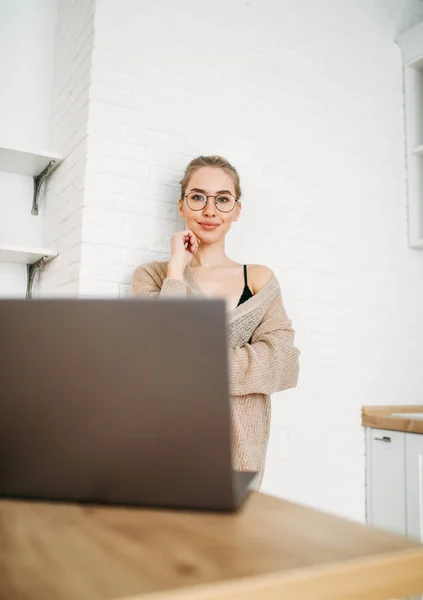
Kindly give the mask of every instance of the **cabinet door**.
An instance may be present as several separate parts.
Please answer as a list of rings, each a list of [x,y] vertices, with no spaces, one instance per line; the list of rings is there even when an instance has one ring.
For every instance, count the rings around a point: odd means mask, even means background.
[[[423,543],[423,434],[406,433],[406,486],[407,508],[407,536]],[[414,596],[412,600],[423,600],[423,595]]]
[[[406,494],[405,471],[405,433],[371,428],[366,431],[367,462],[366,490],[367,508],[367,523],[372,526],[381,529],[400,535],[406,536]]]
[[[406,454],[407,508],[407,535],[423,543],[423,435],[408,433],[406,436]]]

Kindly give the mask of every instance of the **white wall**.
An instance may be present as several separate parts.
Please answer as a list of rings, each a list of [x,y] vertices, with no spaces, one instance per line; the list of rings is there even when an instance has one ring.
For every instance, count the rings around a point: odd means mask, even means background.
[[[26,265],[0,262],[0,298],[25,298],[26,294],[27,280],[27,270]]]
[[[33,182],[31,177],[4,172],[0,172],[0,245],[42,247],[42,226],[43,210],[41,205],[39,216],[31,215],[33,192]],[[27,273],[26,266],[14,263],[0,263],[0,297],[25,297],[27,284]]]
[[[418,0],[333,0],[259,1],[169,2],[96,0],[94,49],[89,80],[89,113],[85,113],[88,53],[85,46],[78,54],[66,40],[58,42],[69,72],[81,86],[79,111],[68,113],[66,135],[77,130],[81,141],[88,120],[88,137],[78,160],[78,177],[62,169],[62,199],[48,199],[57,203],[57,218],[77,219],[82,210],[81,264],[77,282],[79,296],[125,296],[134,268],[143,261],[168,258],[168,237],[183,224],[176,218],[177,183],[188,160],[199,154],[218,153],[227,157],[240,171],[244,196],[244,215],[235,227],[227,248],[232,258],[271,265],[280,280],[286,305],[297,331],[297,345],[302,350],[299,388],[274,396],[272,430],[263,490],[357,519],[364,519],[364,442],[360,419],[361,405],[423,402],[423,349],[423,253],[407,248],[402,79],[400,51],[393,41],[398,33],[423,19],[423,3]],[[49,289],[54,291],[60,282],[60,269],[50,273]],[[65,100],[57,114],[65,115]],[[80,35],[83,27],[73,14]]]
[[[94,36],[94,0],[59,1],[56,36],[52,108],[52,140],[55,150],[65,157],[64,163],[53,174],[48,183],[45,201],[44,234],[45,243],[48,247],[57,248],[59,256],[46,265],[40,284],[39,292],[40,296],[77,296],[79,288],[84,194],[87,153],[87,137],[91,60]]]
[[[57,0],[0,0],[0,88],[0,146],[42,151],[50,148],[50,122],[52,71],[54,56],[54,42],[56,23]]]
[[[0,146],[31,151],[48,151],[50,147],[51,92],[53,69],[57,0],[0,0]],[[43,207],[41,202],[38,216],[31,215],[33,188],[32,177],[0,172],[0,244],[41,247],[43,243],[42,229],[43,219]],[[0,297],[25,297],[27,278],[25,265],[0,263]]]
[[[0,223],[0,239],[2,243],[13,245],[31,246],[38,247],[42,246],[42,229],[43,205],[40,206],[40,213],[37,217],[31,214],[33,195],[33,182],[32,177],[12,173],[0,172],[0,212],[1,216]]]

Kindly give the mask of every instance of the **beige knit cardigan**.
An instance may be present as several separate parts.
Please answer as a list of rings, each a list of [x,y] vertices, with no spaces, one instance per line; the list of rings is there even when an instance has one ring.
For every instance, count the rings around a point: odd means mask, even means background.
[[[229,311],[227,316],[229,349],[229,374],[232,403],[233,465],[235,469],[258,471],[260,476],[256,480],[256,487],[259,488],[263,476],[270,424],[270,394],[295,387],[297,383],[299,364],[299,352],[293,344],[294,338],[294,331],[284,308],[278,281],[274,275],[260,291],[241,305]],[[132,290],[135,296],[148,298],[155,297],[170,297],[203,296],[189,265],[184,272],[184,281],[167,278],[167,262],[154,262],[137,267],[133,277]]]

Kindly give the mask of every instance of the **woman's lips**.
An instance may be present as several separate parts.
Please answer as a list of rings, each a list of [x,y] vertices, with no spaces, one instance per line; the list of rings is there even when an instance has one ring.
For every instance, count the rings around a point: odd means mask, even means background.
[[[218,224],[208,223],[204,222],[200,222],[199,224],[203,229],[208,231],[213,230],[218,227]]]

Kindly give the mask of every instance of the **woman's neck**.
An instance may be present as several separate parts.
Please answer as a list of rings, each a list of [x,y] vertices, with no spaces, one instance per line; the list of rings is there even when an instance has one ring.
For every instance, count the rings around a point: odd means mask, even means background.
[[[191,264],[192,267],[197,267],[212,268],[222,266],[230,260],[226,255],[224,244],[209,244],[207,245],[203,243],[199,245],[198,249],[193,258]]]

